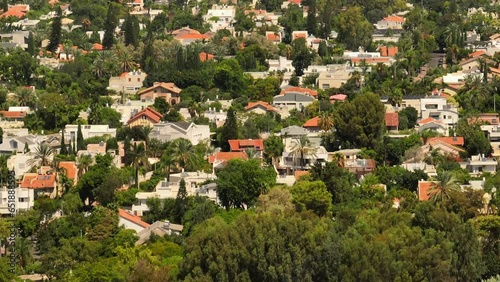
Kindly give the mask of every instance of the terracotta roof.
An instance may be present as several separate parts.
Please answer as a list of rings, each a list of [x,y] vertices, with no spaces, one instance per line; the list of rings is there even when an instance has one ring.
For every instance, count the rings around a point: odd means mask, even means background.
[[[266,102],[260,101],[256,101],[258,102],[249,102],[249,103],[245,108],[246,111],[248,111],[260,106],[261,107],[268,111],[277,111],[274,107]]]
[[[295,171],[294,174],[295,179],[297,180],[302,176],[310,174],[310,172],[308,171],[302,171],[298,170],[300,171]]]
[[[307,32],[305,31],[301,31],[303,32],[297,31],[299,32],[295,32],[293,35],[293,40],[300,38],[307,38]]]
[[[77,175],[78,171],[78,169],[75,162],[69,161],[59,162],[59,168],[63,168],[65,171],[65,173],[69,179],[75,179]]]
[[[331,100],[341,101],[345,101],[347,97],[347,95],[343,94],[334,94],[336,95],[332,95],[328,98]]]
[[[396,46],[380,46],[379,49],[381,56],[388,57],[388,56],[390,57],[395,56],[398,52],[398,47]]]
[[[315,117],[306,121],[303,125],[303,127],[318,127],[319,125],[320,117],[318,116]]]
[[[385,113],[385,122],[387,127],[397,127],[399,124],[399,116],[397,112],[393,113]]]
[[[26,14],[23,11],[15,9],[9,9],[8,11],[0,15],[0,18],[5,18],[12,17],[21,18],[25,17]]]
[[[138,94],[141,95],[145,94],[157,88],[161,88],[160,87],[168,90],[174,93],[178,94],[183,90],[179,88],[173,83],[169,82],[170,83],[161,82],[160,83],[156,83],[152,86],[139,92]]]
[[[381,21],[388,22],[404,22],[405,20],[405,18],[399,16],[391,15],[386,17]]]
[[[433,182],[431,181],[419,181],[418,184],[418,196],[420,201],[424,201],[429,200],[429,192],[433,184]]]
[[[0,111],[0,116],[2,116],[7,119],[10,118],[22,118],[26,117],[27,113],[28,112],[22,111]]]
[[[203,62],[210,60],[214,60],[214,57],[216,57],[212,54],[207,53],[203,52],[201,52],[199,56],[200,57],[200,61]]]
[[[149,107],[148,107],[139,112],[131,118],[129,119],[127,123],[129,124],[138,119],[144,116],[154,123],[159,123],[163,115],[159,113],[153,109]]]
[[[428,118],[424,119],[418,122],[418,124],[422,125],[424,124],[431,123],[435,122],[433,123],[440,123],[442,122],[431,117]]]
[[[131,222],[140,226],[144,228],[146,228],[150,226],[151,225],[147,223],[143,221],[142,221],[141,217],[133,215],[122,209],[119,209],[119,217],[120,217]]]
[[[295,4],[300,6],[301,4],[301,0],[289,0],[290,3]]]
[[[29,9],[28,10],[28,5],[12,5],[14,6],[10,6],[8,10],[15,10],[23,12],[27,12]]]
[[[431,137],[427,139],[427,144],[438,141],[441,141],[448,144],[458,146],[463,146],[464,144],[464,138],[462,137]]]
[[[232,152],[244,151],[245,149],[250,148],[254,148],[258,151],[262,151],[264,149],[263,140],[261,139],[248,139],[244,140],[228,140]]]
[[[500,74],[500,69],[491,67],[489,68],[491,72],[498,74]]]
[[[246,10],[244,11],[245,15],[250,15],[248,14],[254,13],[256,15],[266,15],[267,13],[267,11],[265,10]]]
[[[22,181],[20,185],[21,188],[36,189],[54,188],[55,184],[55,174],[42,174],[40,175],[36,173],[25,173],[23,177]]]
[[[218,152],[213,155],[209,156],[209,163],[213,163],[216,161],[221,161],[224,163],[232,159],[244,159],[244,160],[248,159],[248,158],[245,152]]]
[[[436,147],[437,145],[441,145],[451,149],[452,150],[456,151],[457,155],[460,152],[465,152],[465,150],[457,146],[453,145],[450,144],[440,140],[436,140],[428,143],[429,146]],[[460,161],[458,157],[456,160],[456,161]]]
[[[480,51],[476,51],[469,54],[469,57],[472,58],[482,56],[486,54],[487,53],[483,50],[478,50]]]
[[[275,41],[277,42],[281,41],[281,35],[278,33],[271,32],[267,32],[266,34],[266,38],[271,41]]]
[[[195,39],[200,40],[207,39],[211,38],[207,35],[203,34],[193,34],[188,33],[184,34],[180,34],[176,36],[175,35],[175,39]]]
[[[309,95],[316,97],[318,94],[316,90],[313,90],[308,88],[304,88],[293,86],[292,87],[288,87],[284,89],[283,88],[280,94],[283,95],[290,92],[310,94]]]
[[[92,46],[91,50],[95,50],[99,51],[104,49],[102,44],[96,43],[95,42]]]
[[[196,34],[200,34],[200,32],[196,30],[192,29],[188,27],[184,27],[173,31],[171,34],[173,35],[177,35],[183,33]]]
[[[480,123],[484,123],[494,125],[498,125],[499,123],[499,118],[498,114],[494,113],[483,113],[476,117],[468,118],[468,122],[469,124]]]

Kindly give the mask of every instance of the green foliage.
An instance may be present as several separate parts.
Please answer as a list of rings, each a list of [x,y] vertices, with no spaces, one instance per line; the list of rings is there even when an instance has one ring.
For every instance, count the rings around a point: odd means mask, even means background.
[[[222,205],[227,209],[231,207],[239,208],[250,207],[254,205],[259,195],[269,190],[276,183],[276,172],[271,166],[263,166],[259,160],[255,159],[244,160],[234,159],[228,162],[225,167],[217,173],[217,192]]]
[[[374,28],[372,24],[364,17],[361,7],[357,6],[351,6],[344,11],[339,14],[337,21],[337,25],[338,35],[337,40],[345,45],[347,49],[356,50],[360,47],[368,48],[371,43]]]
[[[303,71],[311,64],[313,57],[313,53],[309,49],[305,38],[297,38],[291,43],[292,51],[292,56],[291,54],[292,61],[292,65],[295,69],[295,74],[298,76],[302,76],[304,72]],[[316,0],[311,0],[314,1]]]
[[[293,197],[293,203],[296,205],[297,211],[311,210],[312,211],[319,216],[327,216],[331,212],[332,206],[332,195],[328,191],[324,182],[320,181],[308,182],[310,181],[298,181],[291,189]]]
[[[55,52],[61,42],[61,32],[62,24],[61,26],[62,15],[62,11],[60,7],[58,7],[56,11],[57,16],[52,20],[51,32],[50,37],[49,45],[47,46],[47,50],[51,51],[53,53]]]
[[[466,120],[459,120],[457,127],[457,135],[464,137],[464,146],[467,152],[468,156],[483,154],[486,156],[492,153],[492,149],[487,137],[481,129],[479,124],[474,124],[470,125]]]
[[[219,143],[222,150],[223,151],[228,152],[230,149],[229,142],[227,141],[237,139],[239,138],[238,124],[235,111],[232,107],[228,109],[227,116],[226,120],[222,128],[219,139]]]
[[[77,134],[76,140],[77,146],[77,151],[82,150],[86,150],[86,143],[83,137],[83,134],[81,129],[81,125],[79,124],[78,123]]]

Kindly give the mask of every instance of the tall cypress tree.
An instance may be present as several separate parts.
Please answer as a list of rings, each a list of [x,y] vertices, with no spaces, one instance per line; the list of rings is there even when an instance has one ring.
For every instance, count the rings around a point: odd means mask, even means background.
[[[36,44],[34,36],[32,32],[29,32],[29,35],[27,41],[27,52],[32,56],[36,54]]]
[[[61,35],[62,23],[61,25],[62,17],[62,11],[60,7],[58,7],[57,10],[57,17],[53,19],[51,28],[52,26],[50,37],[50,41],[47,47],[47,50],[54,52],[58,47],[61,41]]]
[[[175,202],[175,219],[174,219],[176,223],[182,223],[182,219],[186,211],[187,207],[187,199],[188,195],[187,194],[186,183],[184,179],[185,178],[182,178],[179,184],[179,188],[177,196]]]
[[[108,6],[108,10],[106,19],[105,23],[103,40],[102,44],[104,48],[109,49],[113,46],[114,42],[114,36],[116,27],[118,23],[118,13],[119,11],[117,10],[115,5],[111,2]]]
[[[77,149],[76,151],[82,150],[86,150],[86,147],[85,140],[84,140],[81,128],[81,127],[80,123],[78,126],[77,133],[77,141],[76,147],[77,145]]]
[[[69,144],[68,151],[68,155],[75,155],[73,144],[73,142],[71,139]]]
[[[8,1],[7,0],[3,0],[3,11],[4,13],[8,11]]]
[[[306,26],[308,33],[313,35],[317,35],[317,26],[316,7],[316,0],[310,0],[309,2],[307,19]]]
[[[139,23],[136,17],[129,14],[128,13],[123,24],[123,29],[125,33],[124,38],[125,36],[124,41],[125,45],[131,45],[137,48],[138,44]]]
[[[220,137],[220,144],[222,151],[226,152],[230,151],[230,148],[228,140],[237,139],[238,139],[238,124],[235,113],[235,109],[232,107],[230,107],[227,114],[227,118],[223,126]]]
[[[66,145],[65,142],[64,130],[62,130],[60,146],[60,154],[63,155],[68,155],[68,150]]]

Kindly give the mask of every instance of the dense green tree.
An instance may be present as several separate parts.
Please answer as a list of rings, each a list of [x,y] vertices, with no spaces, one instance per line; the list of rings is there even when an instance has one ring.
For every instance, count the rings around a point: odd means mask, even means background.
[[[262,166],[262,163],[257,159],[242,160],[238,159],[233,159],[228,162],[225,167],[217,173],[217,186],[218,196],[223,206],[227,209],[232,207],[239,208],[248,208],[254,205],[259,195],[269,190],[276,183],[276,172],[271,166]]]
[[[319,34],[317,33],[318,27],[317,17],[316,15],[317,11],[316,4],[316,0],[309,0],[308,3],[308,7],[306,25],[306,29],[310,35],[314,35],[316,36]]]
[[[30,32],[27,40],[27,44],[28,46],[26,50],[29,54],[33,56],[35,55],[37,51],[37,47],[36,42],[34,37],[33,32]]]
[[[231,108],[228,109],[227,117],[220,134],[219,143],[222,150],[226,152],[230,151],[229,140],[231,140],[238,139],[239,133],[238,126],[238,122],[236,117],[236,113],[235,109],[231,107]]]
[[[64,155],[68,155],[68,149],[65,143],[64,130],[61,131],[61,136],[60,149],[59,154]]]
[[[468,156],[483,154],[487,156],[492,153],[491,145],[485,133],[481,129],[479,124],[469,124],[467,120],[463,119],[458,122],[457,129],[457,135],[464,137],[464,146],[467,152]]]
[[[277,163],[277,159],[282,156],[282,154],[284,147],[283,140],[282,142],[281,137],[275,135],[271,135],[265,140],[264,141],[264,151],[266,158],[271,165],[276,165]]]
[[[295,39],[291,37],[293,31],[302,30],[304,29],[305,23],[303,16],[303,12],[301,8],[295,4],[290,4],[284,13],[282,17],[279,18],[279,22],[284,28],[285,33],[284,42],[286,43],[290,43]]]
[[[125,45],[133,45],[131,46],[137,47],[139,43],[139,23],[136,17],[132,15],[128,14],[127,15],[123,24],[123,28],[125,35],[125,39],[124,41]]]
[[[83,137],[82,129],[81,128],[81,124],[78,124],[76,140],[77,146],[77,151],[82,150],[86,150],[86,145],[85,141]]]
[[[173,218],[174,222],[181,223],[187,208],[188,202],[188,196],[186,188],[186,183],[184,179],[185,178],[182,178],[179,184],[179,188],[176,199],[175,204],[175,217]]]
[[[328,215],[331,211],[332,207],[332,194],[328,191],[324,182],[320,181],[300,181],[295,183],[291,190],[293,197],[293,203],[295,204],[297,211],[310,210],[319,216],[324,216]]]
[[[334,126],[336,130],[336,135],[340,140],[344,148],[354,147],[361,148],[374,148],[382,136],[385,129],[385,109],[378,96],[372,93],[365,93],[358,96],[352,101],[343,103],[334,114]]]
[[[102,44],[105,49],[109,49],[114,45],[115,39],[115,28],[117,27],[119,14],[119,8],[115,3],[111,2],[108,5],[108,9],[106,19],[104,26],[104,35],[103,39]]]
[[[410,106],[411,107],[406,107],[400,111],[397,113],[399,113],[399,117],[400,119],[404,117],[406,118],[407,122],[407,127],[405,128],[414,128],[414,127],[416,124],[418,117],[418,113],[416,109]],[[402,129],[406,129],[404,128],[399,128]]]
[[[348,201],[353,199],[354,195],[353,188],[357,181],[354,175],[350,173],[346,170],[344,168],[340,167],[338,163],[331,162],[327,162],[324,166],[320,163],[316,163],[311,170],[311,176],[312,180],[320,180],[324,182],[328,190],[332,195],[334,204],[339,203],[344,203]]]
[[[357,50],[359,47],[368,48],[371,42],[374,28],[372,24],[365,18],[362,12],[362,8],[358,6],[351,6],[353,7],[348,7],[345,11],[341,12],[338,17],[337,24],[338,35],[337,40],[342,43],[345,44],[346,48],[353,50]]]
[[[313,53],[309,49],[305,38],[296,38],[292,43],[292,64],[295,69],[295,74],[298,76],[302,76],[304,72],[303,71],[311,64],[313,57]]]

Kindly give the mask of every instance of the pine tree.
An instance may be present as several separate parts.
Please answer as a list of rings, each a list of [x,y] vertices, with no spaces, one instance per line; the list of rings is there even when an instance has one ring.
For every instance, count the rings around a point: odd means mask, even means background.
[[[176,223],[182,223],[182,219],[186,211],[187,207],[187,196],[188,198],[186,187],[186,183],[184,179],[182,178],[179,184],[179,188],[177,196],[175,202],[175,219],[174,219]]]
[[[105,23],[104,34],[103,40],[102,44],[104,48],[109,49],[113,46],[114,42],[114,37],[115,31],[118,21],[118,12],[113,3],[110,3],[108,7],[108,11]]]
[[[36,44],[34,36],[32,32],[30,32],[27,41],[27,52],[32,56],[36,54]]]
[[[58,7],[57,10],[57,17],[53,19],[52,23],[52,27],[50,37],[50,41],[47,47],[47,50],[54,52],[58,47],[61,41],[61,31],[62,27],[61,23],[62,17],[62,11],[60,7]]]
[[[77,145],[77,149],[76,151],[82,150],[86,150],[86,146],[81,129],[81,125],[79,123],[77,131],[77,141],[76,147]]]
[[[66,145],[65,142],[64,130],[62,130],[60,146],[60,152],[58,152],[62,155],[68,155],[68,150]]]
[[[310,35],[317,35],[317,26],[316,7],[316,0],[310,0],[309,2],[307,20],[306,24],[307,30]]]
[[[91,35],[89,41],[92,43],[98,43],[100,44],[101,42],[99,34],[97,31],[93,31]]]
[[[220,137],[220,144],[222,151],[229,152],[230,148],[228,140],[238,139],[238,123],[235,114],[235,109],[232,107],[228,109],[227,118],[223,126]]]
[[[138,45],[138,41],[139,25],[137,18],[128,14],[125,19],[124,23],[123,24],[123,29],[125,33],[125,36],[124,41],[125,45],[131,45],[135,47],[139,46]]]

